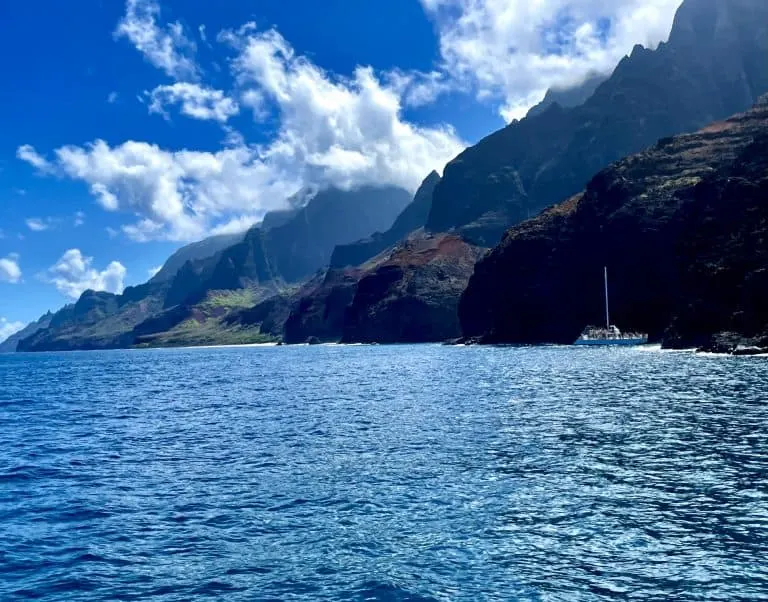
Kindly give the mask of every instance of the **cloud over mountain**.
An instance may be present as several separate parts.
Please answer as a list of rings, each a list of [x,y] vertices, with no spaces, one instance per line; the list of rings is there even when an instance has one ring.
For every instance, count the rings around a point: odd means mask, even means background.
[[[540,101],[547,89],[574,86],[594,73],[608,73],[637,43],[652,47],[666,39],[670,31],[675,12],[683,0],[537,0],[421,0],[423,7],[437,25],[444,71],[456,79],[472,83],[479,98],[496,98],[500,104],[500,112],[507,120],[523,117],[529,108]]]
[[[105,269],[100,271],[92,267],[93,258],[84,256],[79,249],[69,249],[48,271],[47,278],[63,294],[72,299],[77,299],[85,290],[104,291],[118,294],[123,292],[126,269],[120,262],[112,261]]]

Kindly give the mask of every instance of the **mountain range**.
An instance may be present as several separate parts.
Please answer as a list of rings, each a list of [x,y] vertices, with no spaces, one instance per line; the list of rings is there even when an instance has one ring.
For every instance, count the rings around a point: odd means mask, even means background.
[[[678,10],[668,42],[653,50],[636,47],[582,105],[566,108],[556,103],[493,134],[463,152],[446,166],[441,180],[436,184],[425,229],[430,234],[454,233],[478,250],[496,245],[507,229],[582,190],[592,176],[609,164],[673,134],[694,131],[714,121],[748,109],[768,88],[768,3],[758,0],[686,0]],[[377,322],[389,326],[376,332],[373,325],[359,324],[354,332],[366,333],[359,340],[346,331],[338,334],[348,341],[391,340],[390,330],[398,324],[406,325],[412,319],[404,309],[433,299],[408,284],[415,279],[430,280],[430,267],[420,268],[418,252],[404,248],[397,262],[413,266],[396,283],[394,272],[381,272],[379,287],[391,291],[385,309],[379,301],[366,296],[354,300],[356,322],[365,321],[365,316],[376,316]],[[460,276],[454,271],[453,278],[462,283],[442,292],[457,295],[453,300],[444,299],[444,304],[457,307],[459,298],[475,268],[469,265]],[[423,332],[440,332],[444,318],[440,312],[421,316],[433,326],[424,325]],[[456,319],[452,336],[462,335]],[[392,311],[392,315],[383,321],[382,311]]]
[[[768,90],[768,3],[763,0],[685,0],[676,14],[669,40],[653,50],[638,46],[607,76],[595,75],[571,90],[554,90],[522,120],[514,122],[468,148],[446,166],[442,175],[430,173],[414,197],[397,188],[305,191],[287,203],[287,210],[267,214],[261,224],[238,236],[210,238],[177,251],[150,282],[117,295],[90,292],[15,339],[19,351],[263,341],[421,342],[468,336],[491,342],[568,342],[600,306],[592,296],[604,262],[615,272],[616,317],[674,346],[758,336],[762,325],[751,302],[738,297],[745,290],[762,290],[758,263],[746,263],[744,247],[732,242],[742,236],[759,246],[759,225],[748,223],[749,212],[762,219],[757,202],[763,185],[760,158],[764,104],[741,116]],[[717,289],[705,276],[711,268],[722,271],[734,296],[715,304]],[[643,266],[652,261],[664,264],[656,271]],[[685,284],[672,286],[672,273]],[[706,249],[707,239],[721,246]],[[706,219],[716,214],[717,226]]]
[[[232,311],[249,307],[270,296],[292,290],[299,282],[327,264],[336,245],[351,242],[376,230],[386,230],[412,198],[406,190],[392,187],[367,187],[349,191],[332,188],[318,191],[306,199],[307,205],[264,217],[267,227],[257,226],[239,236],[217,237],[187,246],[174,254],[157,274],[147,284],[128,288],[120,295],[86,290],[76,303],[65,307],[52,316],[48,325],[17,341],[19,351],[95,349],[157,344],[162,345],[256,342],[271,338],[252,328],[224,323],[223,318]]]

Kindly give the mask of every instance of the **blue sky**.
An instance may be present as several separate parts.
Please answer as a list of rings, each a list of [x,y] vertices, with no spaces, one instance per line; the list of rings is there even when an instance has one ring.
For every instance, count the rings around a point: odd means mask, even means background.
[[[305,185],[396,184],[413,190],[432,168],[439,169],[466,146],[523,114],[549,87],[575,84],[594,71],[609,71],[636,42],[652,46],[667,36],[678,0],[622,0],[608,7],[594,0],[549,0],[538,3],[490,0],[294,0],[290,1],[86,0],[71,3],[32,0],[0,3],[0,37],[5,93],[0,100],[0,125],[4,134],[0,155],[0,338],[46,311],[73,301],[84,288],[118,291],[125,285],[141,283],[176,247],[211,233],[241,229],[259,220],[265,211],[282,206],[286,197]]]

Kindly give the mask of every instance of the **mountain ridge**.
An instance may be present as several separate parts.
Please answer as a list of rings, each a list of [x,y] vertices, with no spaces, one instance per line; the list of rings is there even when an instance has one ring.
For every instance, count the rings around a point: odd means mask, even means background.
[[[118,348],[136,345],[216,343],[220,334],[226,342],[259,342],[265,339],[257,328],[225,322],[227,314],[259,303],[269,296],[292,291],[297,283],[327,263],[335,246],[388,227],[412,198],[407,191],[393,187],[364,187],[351,191],[330,189],[316,193],[305,206],[283,213],[266,229],[256,226],[244,234],[241,241],[202,259],[187,260],[170,279],[153,279],[143,285],[128,288],[120,295],[87,291],[77,301],[54,314],[48,327],[20,340],[17,348],[22,351]]]
[[[768,193],[768,96],[749,111],[709,125],[696,133],[661,139],[656,145],[616,163],[597,174],[583,192],[510,230],[502,242],[479,262],[461,301],[459,311],[464,336],[492,343],[572,343],[585,325],[602,322],[603,266],[609,269],[612,316],[621,329],[647,331],[652,339],[671,347],[705,347],[729,332],[744,340],[768,342],[768,270],[768,254],[764,242],[768,233],[768,207],[763,201]]]
[[[669,41],[652,50],[637,46],[582,105],[568,109],[554,104],[541,113],[508,125],[467,149],[445,167],[442,181],[436,187],[426,229],[435,232],[456,230],[476,243],[496,244],[505,230],[535,213],[578,192],[596,172],[624,156],[639,151],[663,137],[697,129],[750,107],[768,88],[768,73],[763,64],[768,50],[768,3],[756,0],[685,0],[676,14]]]

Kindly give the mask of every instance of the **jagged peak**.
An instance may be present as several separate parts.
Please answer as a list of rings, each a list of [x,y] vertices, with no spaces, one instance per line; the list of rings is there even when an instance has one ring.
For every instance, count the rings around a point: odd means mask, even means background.
[[[441,177],[436,170],[433,170],[422,182],[417,190],[417,194],[422,190],[434,185],[441,180]]]
[[[646,47],[641,44],[635,44],[630,54],[630,57],[634,57],[649,51]]]

